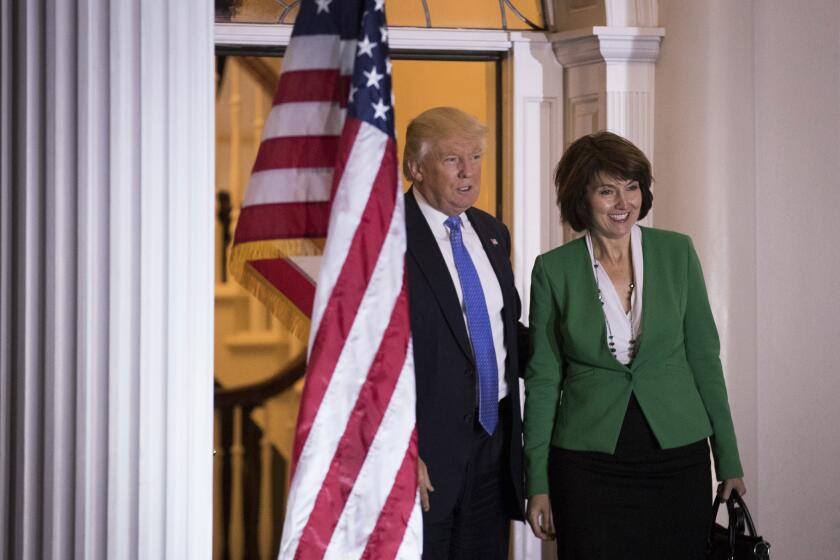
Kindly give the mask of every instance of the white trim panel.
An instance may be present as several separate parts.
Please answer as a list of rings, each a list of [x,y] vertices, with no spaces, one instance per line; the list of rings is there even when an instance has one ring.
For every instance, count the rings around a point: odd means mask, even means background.
[[[511,32],[501,30],[392,27],[389,31],[389,48],[395,49],[434,51],[487,51],[504,52],[511,48]],[[275,47],[288,46],[293,26],[285,24],[265,24],[215,23],[215,45],[224,46],[261,46]]]

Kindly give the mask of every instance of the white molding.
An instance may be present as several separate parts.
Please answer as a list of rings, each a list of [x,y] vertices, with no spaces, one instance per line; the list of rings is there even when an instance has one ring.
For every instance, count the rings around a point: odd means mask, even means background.
[[[232,23],[214,23],[214,41],[215,45],[236,46],[287,46],[291,37],[292,26],[284,24],[254,24]]]
[[[550,35],[558,61],[566,67],[603,62],[655,62],[658,58],[661,40],[665,33],[664,28],[644,28],[640,27],[630,28],[598,26],[562,32]]]
[[[554,57],[550,43],[546,37],[535,33],[513,34],[512,66],[513,154],[513,260],[516,283],[523,300],[523,317],[527,317],[531,271],[534,261],[539,254],[561,243],[562,239],[554,235],[555,225],[559,223],[559,213],[554,202],[552,172],[562,153],[563,145],[563,70]]]
[[[492,51],[501,52],[508,51],[511,47],[511,34],[516,33],[501,30],[418,28],[397,27],[389,29],[389,44],[391,49],[458,51]]]
[[[553,50],[558,62],[566,68],[595,63],[603,61],[597,36],[588,33],[582,35],[577,31],[565,32],[552,35],[553,46]]]
[[[581,96],[567,96],[566,105],[566,138],[576,138],[599,130],[599,121],[600,101],[597,93],[589,93]]]
[[[607,26],[624,26],[631,27],[654,26],[658,25],[658,0],[604,0]]]
[[[511,47],[510,32],[501,30],[392,27],[389,31],[389,45],[391,49],[433,51],[480,51],[501,52],[508,51]],[[214,27],[214,39],[216,45],[233,46],[266,46],[270,47],[287,46],[291,37],[292,26],[285,24],[264,24],[216,23]]]
[[[563,69],[557,62],[548,39],[543,32],[514,32],[510,34],[513,45],[510,53],[512,126],[512,213],[513,263],[515,282],[523,303],[522,320],[527,322],[530,296],[530,280],[533,263],[539,254],[560,243],[562,239],[554,234],[559,227],[559,212],[554,203],[552,173],[563,147]],[[524,524],[514,524],[512,543],[513,557],[517,560],[546,557],[543,545]]]
[[[109,190],[108,161],[103,155],[108,152],[109,135],[108,122],[108,89],[109,75],[98,70],[107,67],[109,59],[109,36],[99,30],[99,21],[109,13],[106,3],[101,0],[80,5],[78,15],[78,59],[88,62],[78,67],[78,188],[77,192],[78,228],[76,243],[78,255],[77,305],[76,330],[80,342],[77,352],[77,396],[75,513],[76,523],[74,558],[105,558],[107,549],[108,461],[108,411],[108,291],[109,259],[102,257],[108,253],[109,213],[106,202]]]
[[[13,253],[15,246],[12,223],[13,210],[12,206],[15,187],[11,166],[14,156],[11,139],[15,137],[12,115],[13,83],[12,53],[15,45],[12,35],[11,2],[1,2],[0,7],[0,457],[14,457],[12,450],[13,435],[12,408],[13,374],[17,368],[11,361],[18,341],[11,340],[17,326],[14,315],[11,311],[16,304],[12,287],[16,277]],[[0,548],[4,559],[10,548],[10,536],[14,511],[15,496],[12,485],[17,460],[0,461],[0,540]]]

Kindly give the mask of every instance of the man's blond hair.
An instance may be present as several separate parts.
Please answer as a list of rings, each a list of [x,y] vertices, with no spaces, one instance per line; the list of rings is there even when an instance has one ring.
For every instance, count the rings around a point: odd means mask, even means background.
[[[409,165],[412,161],[419,166],[435,144],[444,139],[455,137],[479,143],[483,149],[486,143],[487,129],[477,118],[459,109],[452,107],[438,107],[427,110],[416,117],[408,124],[403,159],[403,172],[407,180],[414,181]]]

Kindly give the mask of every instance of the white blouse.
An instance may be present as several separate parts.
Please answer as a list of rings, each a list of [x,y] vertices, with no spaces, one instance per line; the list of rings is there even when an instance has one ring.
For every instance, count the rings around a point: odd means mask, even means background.
[[[614,355],[620,363],[627,365],[633,360],[630,341],[634,338],[637,347],[641,334],[641,327],[643,292],[643,269],[642,233],[639,225],[634,225],[631,229],[631,251],[635,286],[632,296],[630,311],[626,314],[619,296],[607,273],[594,256],[593,246],[590,232],[586,232],[586,243],[592,265],[593,271],[601,296],[603,303],[602,307],[607,325],[607,345],[612,342],[616,351]],[[613,338],[609,339],[610,334]]]

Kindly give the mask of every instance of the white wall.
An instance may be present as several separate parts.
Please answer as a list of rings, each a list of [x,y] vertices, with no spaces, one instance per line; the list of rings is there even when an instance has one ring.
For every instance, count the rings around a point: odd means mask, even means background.
[[[755,219],[753,85],[752,64],[752,11],[749,2],[663,0],[660,5],[660,25],[666,29],[656,70],[654,225],[690,234],[702,261],[712,304],[721,337],[723,361],[751,505],[756,504],[757,454],[756,446]]]
[[[836,0],[814,0],[804,3],[791,0],[755,3],[755,66],[757,263],[758,421],[760,516],[763,530],[774,539],[778,558],[820,559],[838,558],[840,547],[840,383],[836,358],[840,343],[837,319],[840,315],[840,166],[840,27],[840,3]]]
[[[804,3],[788,0],[746,2],[661,0],[659,24],[667,29],[656,71],[655,225],[692,234],[701,257],[722,339],[724,365],[749,488],[748,501],[777,558],[822,559],[835,557],[840,543],[840,405],[840,376],[835,373],[829,350],[838,345],[837,329],[831,318],[840,315],[840,260],[835,240],[840,239],[840,219],[833,216],[840,205],[840,65],[836,64],[840,51],[840,2],[827,0]]]

